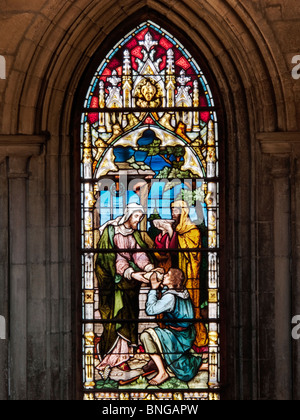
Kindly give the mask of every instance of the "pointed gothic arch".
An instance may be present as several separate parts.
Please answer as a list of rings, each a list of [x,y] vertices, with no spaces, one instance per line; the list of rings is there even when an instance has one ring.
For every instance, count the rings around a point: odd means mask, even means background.
[[[82,383],[84,398],[101,399],[102,392],[110,383],[111,396],[142,399],[144,394],[163,384],[168,393],[162,392],[160,396],[169,399],[184,398],[209,399],[219,398],[221,369],[220,342],[220,203],[219,159],[220,147],[218,110],[210,86],[196,59],[184,48],[183,43],[153,21],[148,20],[137,26],[122,38],[101,60],[89,84],[81,110],[81,218],[82,356]],[[161,296],[155,292],[153,276],[164,282],[177,270],[183,277],[180,292],[175,290],[175,283],[164,287]],[[165,365],[155,364],[150,347],[153,336],[160,351],[160,360],[164,360]],[[171,310],[158,309],[162,300],[175,297]],[[154,309],[149,307],[152,296],[159,299]],[[144,372],[152,361],[152,378]],[[185,350],[179,349],[176,340],[181,340]],[[143,394],[140,389],[139,381],[144,381]],[[173,314],[172,321],[168,320],[167,312]],[[139,213],[139,223],[132,222]],[[189,392],[183,398],[182,389]],[[179,312],[177,305],[184,305]]]
[[[297,163],[299,131],[297,115],[297,83],[291,77],[292,42],[283,42],[287,38],[296,40],[297,16],[285,1],[280,8],[266,0],[258,2],[229,0],[198,1],[128,0],[59,2],[29,1],[17,11],[6,2],[1,29],[3,53],[7,61],[6,79],[1,81],[0,131],[1,219],[0,228],[2,233],[0,275],[1,291],[1,313],[6,319],[6,339],[2,340],[0,392],[3,398],[65,399],[82,398],[82,354],[81,283],[81,247],[80,216],[80,184],[79,155],[81,106],[91,80],[100,62],[121,37],[148,18],[165,28],[177,38],[200,64],[212,88],[215,100],[220,99],[225,118],[219,121],[220,139],[225,139],[224,158],[226,177],[226,235],[220,235],[225,255],[226,287],[221,294],[227,305],[227,358],[222,370],[227,367],[223,397],[230,399],[276,399],[299,395],[299,345],[291,342],[289,327],[291,313],[298,313],[299,289],[297,281],[299,253],[296,246],[299,234],[297,230],[299,170]],[[141,178],[136,186],[136,192],[141,191],[145,182]],[[77,339],[79,352],[76,356],[74,343]]]

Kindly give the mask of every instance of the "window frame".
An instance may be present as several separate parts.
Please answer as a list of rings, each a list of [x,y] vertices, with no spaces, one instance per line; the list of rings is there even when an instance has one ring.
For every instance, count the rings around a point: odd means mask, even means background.
[[[175,38],[180,40],[185,49],[189,51],[195,60],[200,66],[210,86],[215,103],[215,107],[218,117],[219,149],[219,174],[218,178],[219,186],[219,219],[220,223],[219,232],[219,261],[220,273],[219,277],[220,309],[220,317],[219,321],[220,331],[220,354],[221,384],[217,392],[222,394],[222,388],[226,382],[226,306],[227,295],[226,288],[226,271],[225,267],[226,259],[225,217],[226,205],[226,166],[225,162],[226,138],[225,114],[223,103],[214,74],[193,42],[169,22],[157,15],[153,16],[147,13],[143,20],[143,14],[112,30],[90,61],[80,82],[74,103],[71,132],[72,136],[73,163],[72,172],[73,185],[72,202],[73,216],[72,220],[73,230],[73,236],[72,241],[73,245],[72,260],[73,296],[74,330],[73,343],[75,367],[74,372],[74,383],[76,399],[82,399],[84,394],[82,378],[82,324],[81,307],[82,303],[81,276],[81,206],[80,191],[81,187],[80,174],[80,141],[81,135],[80,131],[82,107],[86,93],[95,72],[101,62],[122,37],[139,24],[146,20],[151,20],[169,31]]]

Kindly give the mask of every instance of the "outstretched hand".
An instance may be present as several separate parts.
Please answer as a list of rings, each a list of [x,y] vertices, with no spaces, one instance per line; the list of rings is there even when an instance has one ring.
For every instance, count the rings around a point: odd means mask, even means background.
[[[147,274],[143,272],[137,272],[132,274],[132,279],[133,279],[142,283],[146,283],[149,284],[149,282],[144,276],[144,274]]]
[[[150,276],[151,286],[153,290],[158,290],[161,285],[161,281],[158,280],[158,277],[156,273],[154,271],[151,277]]]
[[[162,268],[159,267],[154,269],[153,268],[152,272],[156,272],[164,275],[165,274],[165,270]]]

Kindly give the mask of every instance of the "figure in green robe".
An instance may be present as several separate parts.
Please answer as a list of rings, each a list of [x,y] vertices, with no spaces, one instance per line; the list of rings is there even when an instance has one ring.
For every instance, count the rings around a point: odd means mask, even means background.
[[[125,370],[130,370],[127,362],[133,354],[133,348],[138,345],[138,323],[133,321],[139,319],[139,296],[141,285],[148,282],[143,275],[155,269],[151,259],[144,251],[147,247],[141,237],[138,226],[145,214],[142,206],[133,203],[128,205],[124,215],[106,224],[100,228],[100,240],[98,244],[99,253],[96,260],[95,271],[99,285],[99,308],[104,328],[100,343],[100,353],[102,360],[97,369],[102,370],[107,366],[113,367],[117,366]]]

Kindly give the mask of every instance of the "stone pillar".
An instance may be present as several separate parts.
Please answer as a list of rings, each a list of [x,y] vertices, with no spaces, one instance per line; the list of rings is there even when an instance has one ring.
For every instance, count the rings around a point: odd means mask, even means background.
[[[291,201],[290,178],[290,156],[277,156],[273,158],[273,169],[272,173],[273,177],[274,193],[274,270],[275,302],[275,315],[274,319],[275,337],[275,364],[276,372],[275,376],[276,380],[276,399],[281,400],[290,400],[292,396],[292,348],[290,327],[291,319],[291,292],[292,288],[291,269]]]
[[[8,397],[8,311],[9,307],[8,302],[8,196],[7,173],[7,159],[0,154],[0,239],[1,237],[0,246],[0,373],[0,400],[6,400]]]
[[[8,174],[9,182],[9,237],[10,253],[9,258],[10,264],[10,281],[9,285],[10,305],[10,373],[11,395],[11,399],[26,399],[27,395],[27,289],[27,225],[26,220],[27,213],[26,180],[28,176],[27,168],[29,156],[25,156],[9,157],[9,170]]]
[[[293,259],[292,270],[293,275],[292,280],[293,281],[292,288],[292,318],[300,315],[300,236],[300,222],[299,218],[300,212],[300,143],[293,150],[292,184],[292,239],[293,251],[292,255]],[[300,339],[292,339],[293,357],[292,361],[293,381],[293,400],[300,400]],[[293,324],[291,328],[296,327]]]
[[[0,171],[1,189],[0,210],[6,209],[1,214],[0,231],[4,232],[3,226],[6,222],[6,233],[1,236],[4,243],[2,249],[6,248],[7,269],[0,266],[0,274],[5,272],[6,282],[1,279],[0,284],[5,290],[1,289],[7,303],[6,314],[0,313],[5,316],[5,335],[4,340],[7,356],[7,372],[1,372],[1,378],[6,384],[0,382],[1,389],[7,389],[7,398],[20,400],[27,399],[27,367],[28,363],[27,356],[28,311],[27,280],[28,271],[27,250],[27,210],[28,194],[27,190],[28,164],[32,156],[39,156],[46,141],[45,136],[0,135],[0,156],[5,165],[4,170]],[[1,339],[1,349],[4,347]],[[0,368],[2,363],[0,358]]]
[[[293,368],[299,359],[299,346],[293,343],[291,332],[291,321],[295,310],[295,295],[299,289],[298,285],[297,272],[298,251],[297,246],[298,238],[296,229],[299,212],[299,201],[297,197],[297,191],[300,187],[297,183],[297,176],[293,176],[293,160],[299,158],[300,142],[300,132],[277,132],[275,133],[261,133],[256,136],[260,143],[262,152],[271,155],[273,160],[274,208],[274,282],[275,300],[274,319],[275,343],[274,347],[275,371],[274,398],[289,400],[298,395],[299,376]]]

